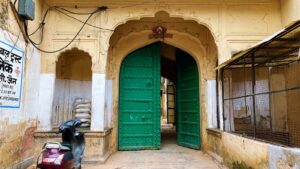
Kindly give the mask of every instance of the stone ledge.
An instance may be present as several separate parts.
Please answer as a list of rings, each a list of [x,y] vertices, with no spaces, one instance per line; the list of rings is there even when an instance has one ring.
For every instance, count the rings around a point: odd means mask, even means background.
[[[88,163],[104,163],[109,157],[111,153],[110,149],[109,148],[109,141],[112,129],[107,129],[103,132],[99,131],[85,131],[81,130],[85,135],[85,142],[84,161]],[[61,134],[57,134],[57,132],[55,131],[48,131],[44,132],[38,131],[34,133],[35,145],[35,158],[38,158],[37,157],[40,152],[41,147],[47,142],[51,141],[56,142],[54,141],[60,142],[61,140]]]
[[[34,137],[37,138],[54,138],[61,137],[61,134],[56,131],[37,131],[34,133]],[[84,133],[86,137],[104,137],[110,134],[112,130],[111,128],[107,128],[109,129],[105,129],[105,131],[95,131],[85,130],[80,132],[83,132]]]
[[[208,134],[221,138],[222,138],[222,135],[223,131],[216,128],[207,128],[206,130]]]

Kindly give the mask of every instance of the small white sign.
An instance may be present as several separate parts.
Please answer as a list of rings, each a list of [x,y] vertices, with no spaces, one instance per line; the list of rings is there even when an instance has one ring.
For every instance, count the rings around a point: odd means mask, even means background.
[[[13,46],[2,41],[0,41],[0,108],[20,108],[21,101],[22,85],[23,69],[24,55],[24,51],[18,49]]]

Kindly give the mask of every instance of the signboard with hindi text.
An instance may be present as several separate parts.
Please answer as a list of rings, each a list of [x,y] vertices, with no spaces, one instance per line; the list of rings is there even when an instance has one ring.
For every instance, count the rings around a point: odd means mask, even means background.
[[[0,41],[0,108],[20,108],[21,101],[22,85],[23,68],[24,56],[24,51],[18,49],[13,46],[6,43],[2,41]]]

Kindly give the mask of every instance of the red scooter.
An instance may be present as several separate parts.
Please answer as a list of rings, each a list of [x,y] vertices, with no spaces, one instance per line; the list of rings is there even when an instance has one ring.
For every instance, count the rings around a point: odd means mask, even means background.
[[[81,162],[85,146],[84,135],[83,133],[77,131],[76,128],[85,123],[78,119],[70,120],[65,122],[59,126],[59,133],[62,133],[62,143],[56,142],[49,142],[44,145],[41,153],[38,158],[37,163],[37,169],[81,169]]]

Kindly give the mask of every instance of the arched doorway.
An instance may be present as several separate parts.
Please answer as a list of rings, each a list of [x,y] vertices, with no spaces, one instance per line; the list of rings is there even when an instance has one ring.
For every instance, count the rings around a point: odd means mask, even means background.
[[[216,112],[211,112],[207,107],[208,101],[212,96],[208,96],[207,88],[216,88],[207,82],[215,81],[216,77],[215,67],[217,60],[217,47],[211,32],[208,28],[194,21],[170,17],[164,14],[164,12],[158,12],[154,18],[142,18],[138,20],[127,21],[127,22],[118,26],[110,38],[109,43],[108,57],[106,71],[106,77],[112,84],[112,111],[111,115],[112,137],[110,144],[112,151],[117,151],[119,148],[119,118],[120,114],[119,110],[120,102],[120,73],[122,63],[129,54],[150,44],[157,42],[162,42],[161,53],[166,50],[166,55],[162,55],[162,59],[166,58],[170,61],[171,60],[176,70],[176,63],[174,62],[176,57],[175,53],[175,49],[179,49],[184,51],[193,58],[197,65],[199,84],[198,88],[201,89],[201,96],[199,93],[199,110],[201,110],[200,127],[201,131],[199,135],[201,134],[201,148],[205,149],[208,145],[206,128],[208,125],[208,116],[215,115]],[[152,38],[153,30],[157,25],[161,25],[167,29],[167,34],[171,34],[171,37],[159,38]],[[173,79],[163,74],[163,70],[161,70],[161,75],[171,80]],[[161,66],[161,69],[165,68],[165,66]],[[169,48],[174,48],[174,50],[170,50]]]
[[[121,65],[119,89],[119,108],[118,131],[118,150],[125,150],[150,149],[159,149],[161,144],[160,115],[160,80],[162,75],[169,77],[175,81],[176,91],[176,116],[175,125],[177,128],[177,143],[182,146],[198,149],[200,148],[200,115],[199,92],[199,77],[198,68],[196,63],[192,56],[181,50],[175,48],[175,52],[169,51],[164,43],[160,42],[156,42],[139,49],[129,54],[123,61]]]

